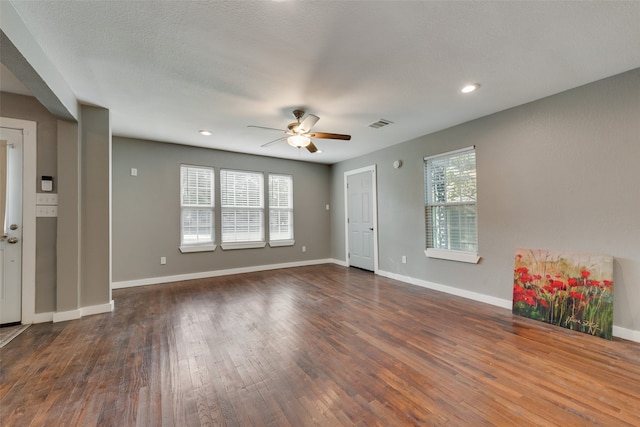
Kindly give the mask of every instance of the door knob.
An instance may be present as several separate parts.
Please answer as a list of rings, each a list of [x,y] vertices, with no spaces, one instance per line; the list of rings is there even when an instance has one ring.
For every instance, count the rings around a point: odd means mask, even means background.
[[[11,237],[7,239],[7,242],[10,244],[14,244],[18,242],[18,238],[16,237]]]
[[[16,224],[11,224],[9,228],[11,229],[9,230],[14,230],[18,229],[18,225]]]

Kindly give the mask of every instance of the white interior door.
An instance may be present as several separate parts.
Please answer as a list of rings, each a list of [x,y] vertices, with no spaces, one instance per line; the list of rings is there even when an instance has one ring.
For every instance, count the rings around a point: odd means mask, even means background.
[[[371,271],[375,271],[375,262],[374,233],[375,227],[373,179],[374,170],[368,170],[363,172],[352,174],[347,176],[347,203],[348,217],[347,221],[348,239],[348,259],[349,265]]]
[[[1,127],[0,132],[0,227],[3,227],[0,231],[0,325],[16,323],[21,322],[22,278],[22,175],[23,153],[23,138],[21,130],[12,129]]]

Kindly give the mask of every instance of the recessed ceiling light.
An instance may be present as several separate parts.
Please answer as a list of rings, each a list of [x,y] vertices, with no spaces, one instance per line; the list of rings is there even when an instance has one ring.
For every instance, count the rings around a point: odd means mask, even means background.
[[[204,130],[199,130],[199,133],[204,136],[208,136],[212,135],[212,132],[208,130],[206,130],[202,129]]]
[[[469,84],[463,87],[461,90],[462,93],[470,93],[474,91],[480,87],[480,84],[476,83],[472,84]]]

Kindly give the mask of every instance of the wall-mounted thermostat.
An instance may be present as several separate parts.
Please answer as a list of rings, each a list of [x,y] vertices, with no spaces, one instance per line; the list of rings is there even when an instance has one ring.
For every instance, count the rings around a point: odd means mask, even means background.
[[[53,191],[53,177],[51,176],[42,176],[41,179],[41,187],[42,191],[46,192],[50,192]]]

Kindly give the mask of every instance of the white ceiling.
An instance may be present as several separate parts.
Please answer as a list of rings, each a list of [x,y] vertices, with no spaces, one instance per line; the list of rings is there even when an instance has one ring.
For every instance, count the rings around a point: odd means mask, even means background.
[[[14,7],[80,101],[110,109],[113,134],[241,152],[327,163],[348,159],[640,66],[640,2],[606,1],[472,1],[13,1]],[[300,107],[320,117],[314,131],[352,134],[352,141],[314,140],[323,153],[313,154],[279,143],[264,149],[260,145],[280,136],[279,132],[249,128],[247,124],[285,129],[292,120],[291,110]],[[458,91],[467,82],[480,82],[480,90],[465,96]],[[367,126],[378,119],[389,119],[394,124],[377,130]],[[211,129],[214,136],[199,136],[198,129]]]

